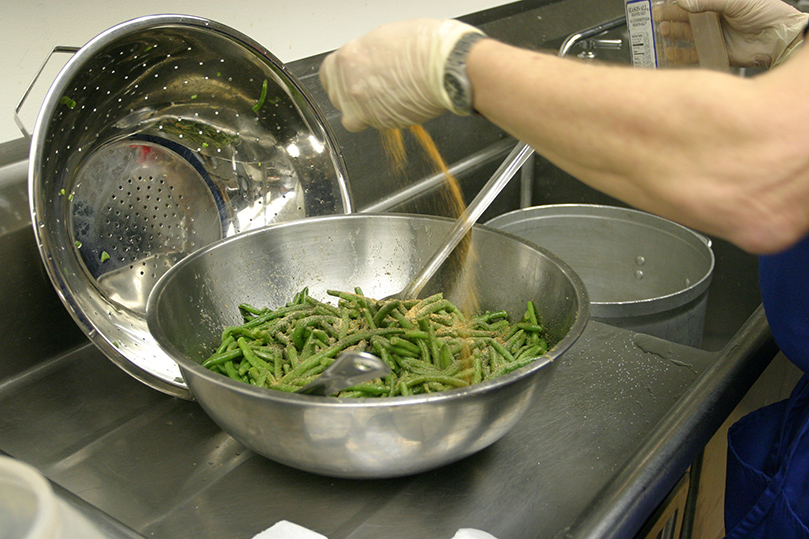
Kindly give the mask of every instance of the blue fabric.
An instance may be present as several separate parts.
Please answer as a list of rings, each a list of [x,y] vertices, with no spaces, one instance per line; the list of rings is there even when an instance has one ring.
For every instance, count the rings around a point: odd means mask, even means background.
[[[731,427],[728,437],[728,463],[726,487],[725,523],[728,539],[788,539],[809,538],[809,436],[809,383],[804,375],[789,399],[758,410],[746,416]]]
[[[728,435],[728,457],[725,504],[725,524],[728,539],[788,539],[809,538],[809,428],[809,378],[804,374],[789,399],[755,411],[732,426]],[[809,236],[793,248],[780,254],[761,257],[759,268],[762,299],[769,324],[777,343],[786,356],[807,374],[809,370]]]
[[[759,277],[763,302],[768,321],[776,341],[786,357],[805,372],[809,372],[809,235],[796,246],[785,252],[775,255],[761,257],[759,264]]]

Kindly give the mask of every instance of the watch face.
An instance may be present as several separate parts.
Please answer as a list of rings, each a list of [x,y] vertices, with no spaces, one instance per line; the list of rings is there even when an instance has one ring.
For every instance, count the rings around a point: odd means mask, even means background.
[[[446,73],[444,80],[444,88],[454,106],[464,111],[466,105],[464,97],[465,89],[463,82],[453,73]]]
[[[445,66],[443,85],[449,99],[457,114],[471,114],[473,109],[471,85],[466,75],[465,60],[473,44],[486,36],[481,33],[467,33],[461,37],[447,59]]]

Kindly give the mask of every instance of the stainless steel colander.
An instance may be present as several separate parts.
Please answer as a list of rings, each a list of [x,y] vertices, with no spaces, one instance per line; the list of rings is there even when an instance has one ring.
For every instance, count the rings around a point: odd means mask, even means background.
[[[163,392],[188,398],[190,394],[174,361],[160,350],[148,331],[145,318],[146,301],[154,284],[168,269],[186,255],[217,240],[269,224],[308,216],[351,212],[344,164],[325,120],[310,95],[278,59],[249,38],[219,23],[192,16],[160,15],[135,19],[107,30],[78,50],[54,81],[44,101],[32,137],[29,180],[32,221],[46,269],[69,311],[91,340],[128,373]]]

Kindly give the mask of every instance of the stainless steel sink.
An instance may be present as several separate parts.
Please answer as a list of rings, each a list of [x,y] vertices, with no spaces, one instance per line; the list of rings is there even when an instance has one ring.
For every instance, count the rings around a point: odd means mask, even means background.
[[[335,480],[298,471],[252,454],[219,429],[195,402],[173,398],[143,385],[114,365],[85,338],[67,313],[41,267],[27,208],[26,140],[0,145],[0,295],[2,299],[0,352],[0,451],[37,467],[65,494],[112,523],[110,537],[247,538],[285,518],[335,539],[390,538],[449,539],[461,526],[483,529],[502,539],[550,537],[591,538],[632,537],[676,482],[777,351],[760,307],[755,258],[724,241],[714,241],[716,264],[710,292],[703,347],[691,348],[592,322],[580,340],[557,365],[552,384],[536,400],[532,409],[507,436],[486,450],[441,469],[401,479],[372,481]],[[407,192],[388,174],[380,139],[369,131],[357,136],[343,131],[316,80],[317,57],[290,65],[326,111],[343,149],[357,208],[428,212],[440,195],[439,180],[414,162],[407,169],[408,185],[421,187]],[[541,48],[557,48],[570,32],[619,16],[624,5],[592,0],[567,0],[563,2],[525,2],[469,17],[491,34],[516,43]],[[481,118],[444,117],[427,125],[471,199],[514,142]],[[538,156],[522,177],[500,195],[482,221],[526,204],[575,203],[620,204],[588,188]]]

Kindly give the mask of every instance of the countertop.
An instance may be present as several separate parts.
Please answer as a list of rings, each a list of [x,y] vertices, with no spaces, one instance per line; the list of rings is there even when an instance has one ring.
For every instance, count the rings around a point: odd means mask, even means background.
[[[578,342],[556,362],[550,382],[515,428],[491,447],[451,465],[410,477],[374,481],[334,479],[294,470],[251,453],[216,426],[196,403],[167,396],[131,378],[91,345],[67,314],[42,267],[27,210],[26,144],[0,144],[0,295],[2,299],[0,351],[0,451],[33,465],[58,486],[58,491],[103,522],[111,537],[248,539],[280,520],[289,520],[334,539],[450,539],[462,526],[485,530],[500,539],[612,539],[633,537],[678,481],[777,352],[762,310],[755,282],[755,259],[724,243],[715,241],[716,266],[706,315],[706,348],[692,348],[591,321]],[[525,19],[502,21],[504,33],[541,14],[554,28],[585,12],[602,22],[615,14],[602,12],[603,0],[581,0],[550,5],[547,10],[526,11]],[[538,159],[540,193],[560,197],[540,202],[593,201],[574,182]],[[363,139],[344,136],[346,157],[377,171]],[[353,175],[354,189],[363,189],[364,174]],[[527,23],[523,31],[533,37],[541,33]],[[451,117],[446,126],[451,136],[458,132]],[[466,143],[461,136],[446,139]]]
[[[765,323],[759,311],[720,354],[708,353],[591,321],[580,340],[557,363],[550,382],[515,428],[496,444],[455,464],[410,477],[384,480],[348,480],[323,477],[291,469],[249,452],[213,424],[196,403],[165,396],[128,377],[89,343],[0,383],[0,450],[37,467],[54,482],[122,525],[118,537],[247,539],[280,520],[292,521],[334,539],[449,539],[462,527],[482,529],[501,539],[573,537],[583,539],[632,537],[680,477],[723,418],[739,389],[752,382],[774,352]]]

